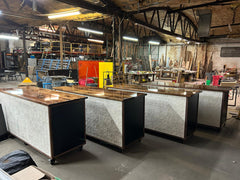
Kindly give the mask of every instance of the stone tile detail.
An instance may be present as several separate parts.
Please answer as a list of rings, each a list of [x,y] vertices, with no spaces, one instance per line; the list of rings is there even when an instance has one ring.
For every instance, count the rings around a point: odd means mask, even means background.
[[[170,135],[176,136],[184,139],[185,123],[186,101],[186,97],[174,96],[149,93],[148,93],[145,99],[145,127],[149,129]]]
[[[46,106],[29,101],[16,97],[2,93],[0,93],[0,103],[2,104],[8,130],[12,133],[20,138],[30,144],[37,149],[50,156],[51,155],[50,144],[49,119],[48,114],[48,106]]]
[[[122,102],[118,101],[104,99],[100,98],[88,97],[88,99],[86,99],[86,131],[87,135],[89,135],[99,139],[118,146],[122,147],[122,115]]]
[[[218,127],[220,127],[221,111],[223,92],[209,91],[201,91],[203,92],[199,94],[199,98],[198,117],[198,123],[201,124],[209,126]]]

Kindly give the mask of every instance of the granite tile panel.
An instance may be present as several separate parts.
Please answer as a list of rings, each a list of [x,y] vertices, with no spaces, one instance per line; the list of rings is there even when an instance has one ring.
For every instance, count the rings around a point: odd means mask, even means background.
[[[86,101],[86,131],[87,135],[89,135],[99,139],[121,147],[123,146],[122,137],[123,134],[122,129],[122,102],[118,101],[92,97],[88,97]]]
[[[50,146],[49,122],[48,111],[48,107],[43,105],[32,102],[27,100],[21,99],[17,97],[2,93],[0,93],[0,103],[2,104],[8,130],[10,132],[30,144],[37,149],[50,156],[51,155]]]
[[[206,126],[220,127],[221,117],[221,112],[222,102],[223,92],[209,91],[204,91],[199,95],[198,122],[199,124],[208,125]]]
[[[175,96],[167,95],[156,94],[148,93],[145,99],[145,127],[149,129],[170,135],[182,138],[184,138],[185,124],[186,101],[186,97]]]

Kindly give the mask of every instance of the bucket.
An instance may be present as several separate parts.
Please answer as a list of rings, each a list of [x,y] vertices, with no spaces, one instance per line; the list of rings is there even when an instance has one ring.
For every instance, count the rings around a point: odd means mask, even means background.
[[[206,80],[206,85],[210,86],[209,85],[211,84],[211,80]]]

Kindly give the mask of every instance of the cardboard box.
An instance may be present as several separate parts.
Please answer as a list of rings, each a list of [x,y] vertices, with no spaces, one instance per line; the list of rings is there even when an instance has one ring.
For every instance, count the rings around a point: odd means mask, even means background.
[[[49,180],[55,180],[55,177],[51,174],[35,166],[30,166],[12,175],[12,178],[15,180],[42,180],[40,179]]]
[[[3,180],[60,180],[59,178],[55,177],[51,174],[50,173],[43,170],[35,166],[30,166],[16,173],[11,176],[1,169],[0,170],[0,179]]]

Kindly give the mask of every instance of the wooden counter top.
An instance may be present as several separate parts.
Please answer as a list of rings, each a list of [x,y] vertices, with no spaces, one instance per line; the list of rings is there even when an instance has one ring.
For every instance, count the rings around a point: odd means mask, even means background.
[[[149,93],[163,94],[168,95],[173,95],[178,96],[189,97],[193,96],[193,95],[201,92],[202,91],[194,90],[188,90],[180,89],[165,87],[158,87],[157,89],[153,87],[153,88],[145,86],[137,85],[114,85],[114,88],[119,89],[129,90]]]
[[[142,95],[146,95],[145,94],[129,92],[116,90],[108,90],[91,87],[79,86],[71,86],[73,87],[67,86],[63,86],[61,87],[55,87],[54,89],[56,90],[73,93],[85,95],[92,96],[100,98],[108,99],[112,100],[123,101],[126,99],[132,98],[135,97]]]
[[[59,104],[71,101],[78,100],[85,98],[87,98],[87,97],[76,95],[70,94],[68,93],[58,92],[51,90],[36,87],[30,86],[26,86],[28,87],[12,88],[4,89],[0,89],[0,92],[14,96],[27,100],[44,105],[50,106],[51,105]]]
[[[230,88],[224,87],[213,86],[201,85],[188,84],[180,83],[173,83],[169,82],[171,83],[165,82],[158,82],[154,83],[145,84],[142,86],[151,86],[168,87],[177,88],[188,89],[199,90],[216,91],[227,92],[231,89]]]

